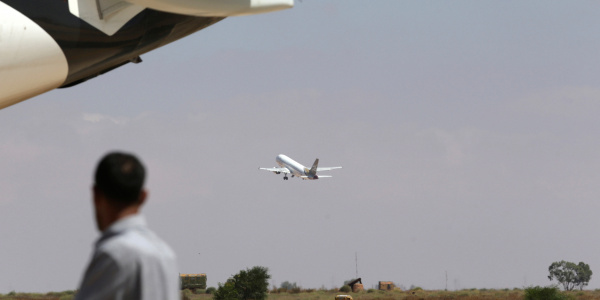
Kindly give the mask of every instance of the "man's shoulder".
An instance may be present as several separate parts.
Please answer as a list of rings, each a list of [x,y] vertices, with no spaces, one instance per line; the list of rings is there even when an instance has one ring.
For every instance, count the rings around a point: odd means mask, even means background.
[[[116,235],[109,237],[98,244],[97,251],[105,253],[117,260],[121,260],[140,259],[146,257],[153,257],[174,258],[175,256],[171,248],[160,238],[147,228],[131,228]]]

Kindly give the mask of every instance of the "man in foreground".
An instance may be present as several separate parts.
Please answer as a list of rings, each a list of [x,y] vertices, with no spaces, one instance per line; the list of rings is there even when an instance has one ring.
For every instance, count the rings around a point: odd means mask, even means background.
[[[168,245],[147,228],[145,219],[139,212],[147,197],[147,192],[144,188],[145,170],[138,158],[130,154],[114,152],[106,155],[97,166],[94,185],[92,189],[94,206],[97,225],[101,235],[96,244],[92,259],[86,271],[75,299],[153,299],[162,300],[179,299],[178,274],[175,255]]]

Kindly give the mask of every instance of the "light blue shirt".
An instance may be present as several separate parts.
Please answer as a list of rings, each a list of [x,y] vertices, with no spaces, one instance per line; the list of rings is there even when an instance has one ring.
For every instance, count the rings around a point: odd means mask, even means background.
[[[145,219],[142,215],[133,215],[117,221],[104,231],[95,245],[95,250],[91,261],[86,271],[75,300],[116,299],[130,300],[137,299],[180,300],[179,285],[179,277],[175,255],[171,248],[147,227]]]

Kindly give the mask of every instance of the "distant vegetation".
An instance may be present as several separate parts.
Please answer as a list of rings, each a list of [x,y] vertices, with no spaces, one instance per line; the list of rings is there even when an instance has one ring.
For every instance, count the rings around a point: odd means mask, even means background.
[[[600,300],[600,290],[588,291],[582,291],[588,284],[593,274],[589,266],[581,261],[579,264],[563,261],[552,263],[549,268],[549,279],[558,281],[566,291],[562,292],[557,286],[541,287],[530,287],[523,289],[472,289],[455,291],[427,290],[411,285],[409,290],[403,291],[399,288],[389,291],[370,289],[354,293],[346,281],[341,289],[304,289],[295,283],[284,281],[279,287],[273,286],[271,290],[267,289],[270,276],[266,267],[257,266],[250,269],[242,270],[223,284],[219,283],[218,288],[210,287],[204,290],[206,286],[205,281],[202,289],[184,289],[181,293],[181,300],[268,300],[321,300],[333,300],[337,294],[350,294],[354,300],[445,300],[449,299],[468,300]],[[52,292],[46,294],[24,293],[13,292],[5,295],[0,294],[0,300],[70,300],[74,298],[76,291]],[[579,291],[572,290],[579,287]]]
[[[548,300],[600,300],[600,290],[586,291],[561,291],[555,287],[531,287],[526,289],[469,289],[454,291],[431,290],[385,291],[370,289],[357,293],[346,293],[352,296],[354,300],[469,300],[537,300],[541,299]],[[334,296],[341,293],[336,289],[303,289],[296,286],[297,292],[281,292],[279,288],[273,288],[269,292],[266,300],[334,300]],[[70,300],[74,298],[74,291],[57,292],[43,294],[21,293],[13,292],[7,295],[0,295],[0,300]],[[198,300],[214,300],[213,295],[197,291],[183,290],[181,299]]]
[[[0,299],[5,300],[9,300],[7,299],[14,300],[69,300],[74,299],[75,291],[51,292],[46,294],[30,293],[18,293],[13,291],[5,295],[0,294]]]
[[[600,300],[600,290],[590,291],[561,291],[555,287],[532,287],[525,289],[469,289],[454,291],[428,290],[418,289],[414,290],[402,291],[397,290],[391,291],[382,291],[374,289],[370,289],[357,293],[342,293],[351,295],[354,300],[461,300],[536,300],[540,299],[549,300]],[[274,288],[270,290],[267,300],[334,300],[335,295],[342,294],[338,289],[301,289],[296,292],[278,292],[279,288]],[[212,300],[210,295],[195,295],[190,300]],[[555,298],[539,298],[547,295],[556,296]],[[529,298],[525,297],[529,294]]]

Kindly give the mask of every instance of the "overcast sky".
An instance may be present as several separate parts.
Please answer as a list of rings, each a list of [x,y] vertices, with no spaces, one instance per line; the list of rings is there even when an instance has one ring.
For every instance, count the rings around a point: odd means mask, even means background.
[[[356,275],[355,254],[358,258],[358,274],[369,289],[382,280],[429,289],[508,288],[548,284],[548,265],[559,260],[588,263],[596,274],[600,274],[600,120],[600,29],[600,4],[596,1],[392,1],[304,0],[289,11],[226,19],[191,36],[142,56],[144,63],[127,65],[73,88],[53,91],[0,111],[0,294],[11,291],[42,292],[76,289],[97,238],[90,197],[92,173],[100,156],[115,149],[137,153],[147,166],[150,197],[144,211],[150,225],[178,253],[180,273],[206,273],[211,287],[243,269],[257,266],[269,267],[274,286],[288,280],[306,288],[338,287]],[[282,152],[306,166],[319,157],[321,166],[344,166],[328,173],[334,178],[306,182],[257,169],[276,166],[275,157]],[[592,276],[588,289],[600,288],[599,275]]]

